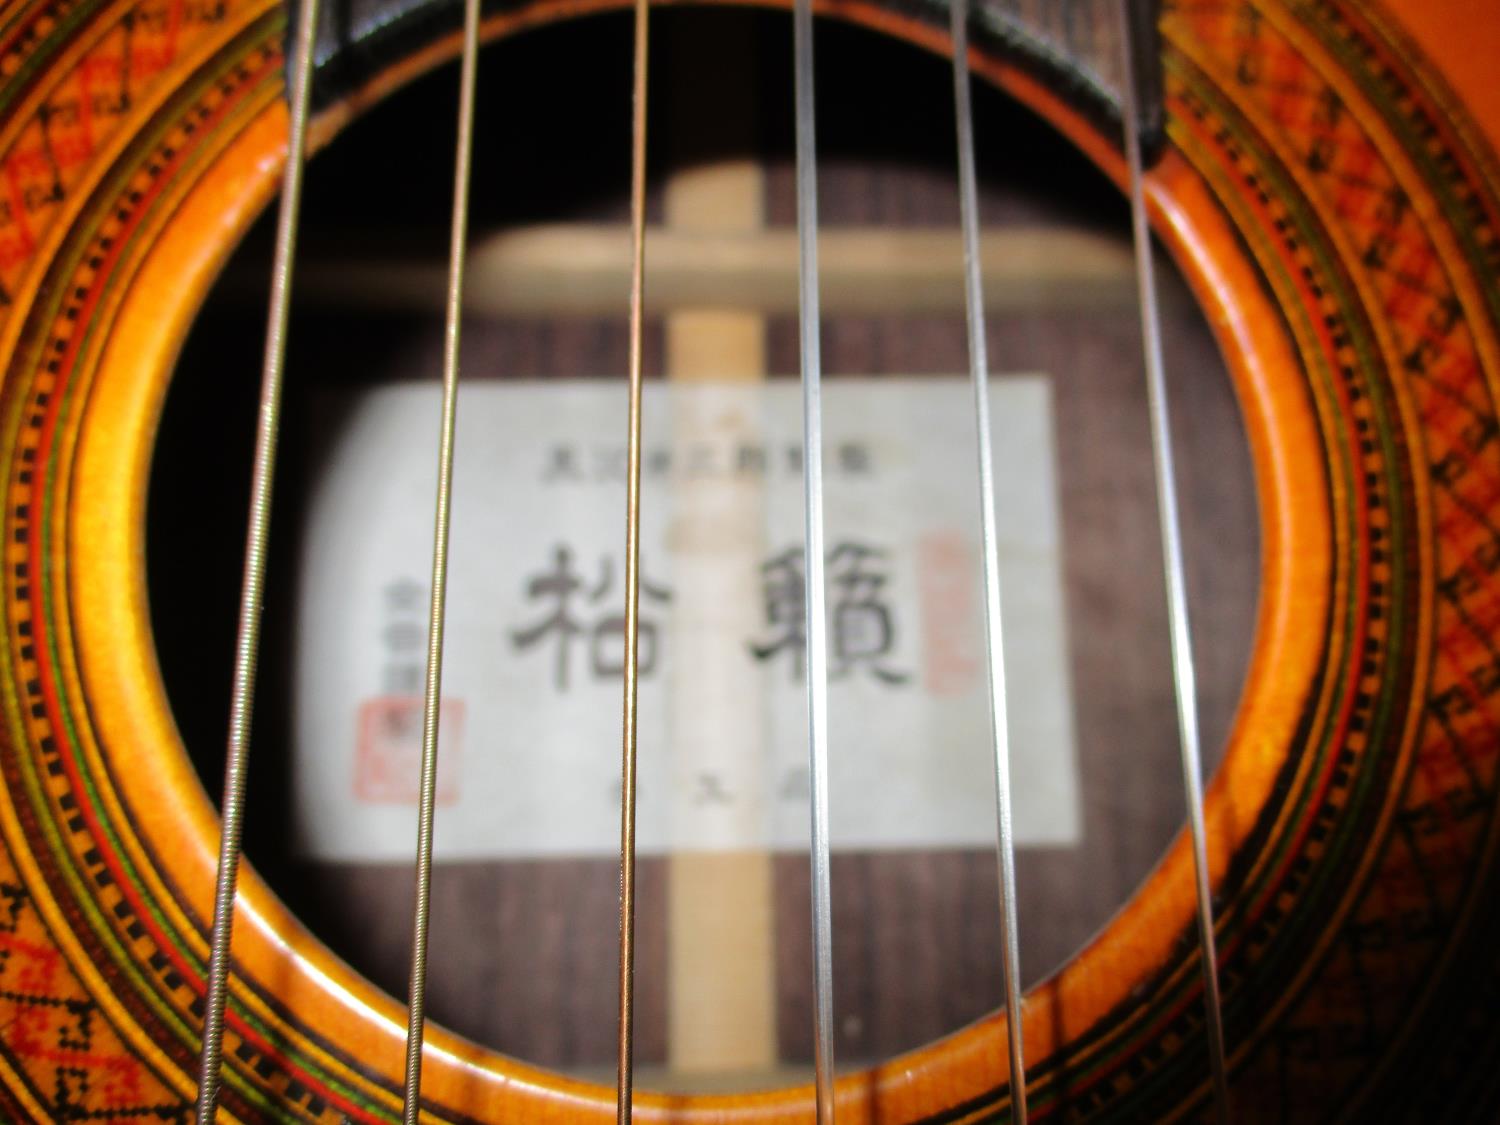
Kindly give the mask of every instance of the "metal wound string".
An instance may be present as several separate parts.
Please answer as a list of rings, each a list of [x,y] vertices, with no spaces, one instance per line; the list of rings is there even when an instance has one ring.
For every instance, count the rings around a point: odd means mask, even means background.
[[[403,1118],[405,1125],[416,1125],[419,1115],[431,888],[432,847],[440,715],[442,666],[455,424],[456,420],[463,276],[467,222],[478,45],[479,0],[466,0],[465,4],[444,338],[443,385],[431,575],[431,595],[423,706],[422,743],[408,1021],[405,1064]]]
[[[1136,122],[1137,114],[1129,0],[1120,0],[1119,10],[1125,70],[1123,101],[1124,135],[1130,178],[1130,194],[1151,431],[1161,529],[1174,680],[1180,735],[1180,756],[1194,861],[1197,923],[1201,946],[1206,1018],[1216,1118],[1223,1125],[1229,1121],[1228,1094],[1216,948],[1203,807],[1200,739],[1180,525],[1151,238],[1147,220],[1141,147]]]
[[[815,1092],[818,1125],[832,1125],[834,1118],[833,1012],[827,703],[827,649],[824,566],[820,326],[817,253],[817,212],[812,13],[810,0],[796,0],[794,7],[794,61],[797,212],[799,259],[799,321],[803,395],[805,556],[804,593],[809,764],[811,783],[811,886],[815,1001],[814,1006]]]
[[[950,8],[969,361],[976,419],[984,594],[986,651],[997,819],[997,853],[1000,877],[1002,959],[1013,1114],[1016,1125],[1026,1125],[1027,1111],[1021,1003],[1022,991],[1019,962],[1016,879],[1010,784],[1009,744],[995,500],[987,350],[979,246],[979,224],[967,36],[968,0],[953,0]]]
[[[196,1114],[198,1125],[212,1125],[220,1091],[224,1016],[234,905],[241,848],[249,738],[258,657],[276,451],[279,425],[291,285],[305,152],[313,46],[318,16],[318,0],[301,0],[290,76],[288,145],[276,231],[254,455],[245,554],[230,707],[220,843],[217,867]]]
[[[619,927],[619,1004],[617,1058],[617,1123],[624,1125],[632,1120],[635,936],[636,800],[639,600],[640,498],[644,271],[648,49],[648,0],[635,0],[635,18],[631,172],[631,228],[632,246],[628,369],[627,498],[624,634],[625,656],[623,704]]]

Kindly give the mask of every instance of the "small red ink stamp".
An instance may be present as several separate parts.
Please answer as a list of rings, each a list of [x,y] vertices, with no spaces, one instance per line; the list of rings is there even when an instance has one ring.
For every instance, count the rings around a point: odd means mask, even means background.
[[[417,804],[420,794],[423,700],[420,696],[384,696],[366,700],[358,710],[354,794],[358,801],[369,803]],[[443,699],[439,717],[440,742],[435,795],[437,803],[447,806],[458,802],[460,787],[460,753],[465,711],[463,700]]]
[[[926,687],[933,696],[952,696],[968,691],[979,674],[977,582],[973,546],[958,532],[933,532],[922,537],[917,546],[919,585],[922,613],[922,637]]]

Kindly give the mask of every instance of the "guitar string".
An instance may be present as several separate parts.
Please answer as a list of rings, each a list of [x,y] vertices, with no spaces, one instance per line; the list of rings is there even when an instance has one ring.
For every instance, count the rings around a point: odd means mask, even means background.
[[[1125,77],[1122,102],[1140,315],[1170,631],[1173,674],[1178,716],[1180,756],[1194,864],[1197,925],[1201,947],[1206,1019],[1215,1114],[1220,1125],[1228,1125],[1229,1113],[1223,1026],[1203,806],[1201,754],[1194,667],[1186,595],[1186,582],[1152,246],[1145,201],[1143,163],[1137,120],[1136,79],[1129,0],[1119,0],[1119,10]]]
[[[989,379],[979,244],[978,197],[967,34],[968,0],[952,0],[950,11],[964,267],[968,350],[976,420],[980,519],[983,560],[985,646],[997,821],[997,852],[1000,880],[1002,962],[1013,1117],[1017,1125],[1027,1125],[1027,1110],[1018,935],[1018,922],[1002,616],[1002,606],[995,507],[992,434],[990,422]]]
[[[444,336],[443,383],[433,539],[428,639],[425,673],[408,1016],[404,1080],[403,1125],[416,1125],[419,1116],[430,912],[432,857],[441,702],[441,689],[455,430],[456,423],[465,246],[467,232],[478,43],[479,0],[465,0]]]
[[[629,318],[626,534],[623,710],[619,919],[619,973],[617,1067],[617,1123],[625,1125],[632,1120],[634,1014],[637,714],[639,666],[639,590],[643,303],[646,206],[646,144],[648,56],[648,0],[635,0],[630,203],[632,249]]]
[[[832,1125],[834,1118],[834,1065],[827,699],[827,652],[824,562],[820,327],[817,251],[818,236],[812,16],[811,0],[796,0],[794,7],[795,154],[799,267],[799,321],[802,397],[805,548],[804,587],[808,745],[811,786],[811,847],[810,851],[814,988],[814,1052],[816,1115],[819,1125]]]
[[[317,0],[302,6],[293,76],[288,153],[275,249],[230,722],[231,722],[197,1115],[201,1125],[213,1119],[218,1094],[227,958],[238,857]],[[800,300],[806,541],[807,689],[811,770],[816,1077],[818,1122],[833,1122],[830,895],[815,139],[810,0],[797,0],[794,12]],[[404,1122],[416,1125],[422,1040],[458,341],[474,98],[478,0],[466,0],[445,347],[443,409],[425,697]],[[971,372],[979,430],[986,620],[999,829],[1007,1005],[1015,1117],[1025,1123],[998,570],[994,558],[993,481],[963,0],[954,0],[955,82]],[[1208,892],[1192,658],[1149,238],[1146,237],[1138,136],[1128,123],[1126,134],[1183,762],[1197,886],[1216,1103],[1220,1121],[1227,1121],[1222,1032]],[[621,831],[619,1122],[631,1120],[642,297],[647,0],[637,0],[632,171],[632,274],[627,486],[626,649]],[[1126,19],[1126,123],[1134,121]]]
[[[241,849],[249,738],[258,657],[277,440],[279,428],[289,308],[305,152],[314,38],[318,19],[318,0],[301,0],[290,76],[288,145],[275,238],[252,476],[228,728],[225,773],[196,1111],[198,1125],[213,1125],[220,1090],[224,1019],[234,906]]]

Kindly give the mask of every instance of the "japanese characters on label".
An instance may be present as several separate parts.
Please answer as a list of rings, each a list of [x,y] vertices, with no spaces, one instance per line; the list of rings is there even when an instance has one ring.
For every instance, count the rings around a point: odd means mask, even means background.
[[[565,384],[474,383],[467,387],[459,422],[440,732],[437,858],[611,854],[616,846],[624,627],[623,392],[618,382],[572,380]],[[802,540],[802,453],[796,384],[647,387],[639,616],[639,844],[644,851],[806,847],[808,780],[805,723],[806,566]],[[978,565],[971,400],[963,380],[837,380],[825,386],[825,572],[835,848],[987,847],[995,832]],[[381,387],[339,407],[343,427],[307,520],[294,699],[296,836],[304,853],[323,859],[398,858],[411,848],[430,594],[426,573],[435,459],[422,440],[439,402],[432,386]],[[1077,839],[1078,822],[1047,382],[1039,377],[1014,377],[996,385],[994,429],[1008,654],[1013,652],[1011,747],[1019,842],[1057,844]]]

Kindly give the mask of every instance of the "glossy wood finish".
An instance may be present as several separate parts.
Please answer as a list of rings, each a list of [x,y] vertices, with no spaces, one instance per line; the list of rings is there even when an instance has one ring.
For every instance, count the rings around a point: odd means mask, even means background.
[[[1218,332],[1242,401],[1262,503],[1262,596],[1256,651],[1233,742],[1211,789],[1209,813],[1236,1109],[1245,1120],[1485,1119],[1496,1107],[1495,771],[1500,750],[1497,547],[1497,180],[1492,156],[1444,84],[1380,13],[1336,3],[1265,3],[1178,5],[1165,22],[1171,148],[1151,179],[1155,219]],[[145,477],[152,433],[177,347],[213,273],[271,190],[283,143],[278,14],[260,2],[184,3],[17,5],[0,16],[10,222],[0,246],[5,374],[0,452],[8,477],[0,881],[0,1096],[15,1119],[181,1116],[189,1099],[214,842],[212,811],[181,751],[153,661],[141,568]],[[1201,1114],[1206,1090],[1186,848],[1179,844],[1110,928],[1026,1001],[1026,1042],[1034,1117],[1173,1120]],[[331,957],[251,878],[238,928],[224,1109],[238,1119],[389,1120],[398,1110],[402,1012]],[[1005,1114],[1004,1026],[996,1017],[840,1084],[840,1121],[973,1121]],[[559,1079],[434,1032],[426,1095],[433,1120],[609,1120],[610,1091]],[[639,1098],[641,1120],[809,1121],[808,1089],[734,1098]],[[1116,177],[1116,151],[1058,97],[996,57],[977,57],[975,68],[1044,114]],[[884,9],[840,2],[827,10],[942,48],[929,26]],[[550,3],[491,18],[489,34],[594,8]],[[127,100],[95,101],[121,51],[138,60]],[[325,139],[359,102],[401,81],[399,70],[319,123]]]

